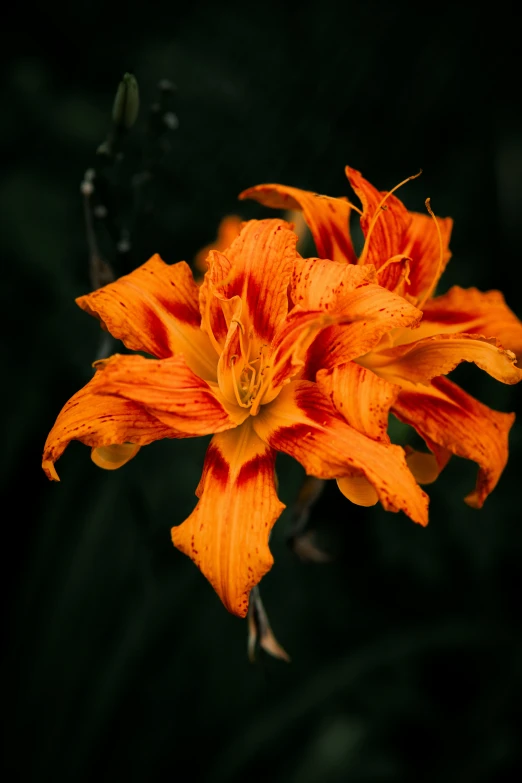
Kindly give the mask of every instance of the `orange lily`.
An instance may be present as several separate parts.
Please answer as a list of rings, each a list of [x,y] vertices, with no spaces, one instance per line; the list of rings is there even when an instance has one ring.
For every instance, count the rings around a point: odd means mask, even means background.
[[[345,198],[332,198],[278,184],[261,185],[242,192],[240,199],[252,198],[272,208],[301,209],[313,236],[320,260],[298,262],[299,273],[291,295],[304,307],[343,311],[339,296],[333,294],[348,269],[376,269],[378,283],[401,295],[424,312],[421,324],[395,328],[384,334],[380,342],[354,363],[346,363],[351,326],[336,325],[324,330],[311,348],[306,362],[309,375],[330,398],[338,410],[350,410],[349,422],[371,437],[379,437],[390,410],[421,435],[430,451],[426,454],[408,449],[408,464],[420,483],[432,483],[453,454],[475,461],[479,467],[477,486],[465,499],[469,505],[480,508],[497,483],[508,459],[508,434],[515,416],[491,410],[444,377],[462,361],[473,362],[502,383],[513,384],[521,380],[522,372],[516,365],[516,356],[522,354],[522,325],[497,290],[481,294],[477,289],[452,288],[448,293],[434,298],[434,291],[450,257],[449,242],[453,220],[435,218],[427,201],[430,216],[409,211],[393,193],[401,184],[389,192],[379,192],[356,170],[346,167],[346,174],[361,203],[362,211]],[[351,239],[349,224],[352,209],[359,213],[365,244],[358,258]],[[330,277],[330,293],[325,297],[322,285],[326,279],[326,266]]]
[[[130,274],[76,301],[81,308],[100,319],[104,327],[130,349],[156,356],[116,355],[96,363],[95,376],[63,408],[44,445],[43,467],[49,478],[58,480],[54,464],[73,438],[91,446],[94,463],[105,468],[118,468],[136,455],[139,447],[158,439],[213,434],[197,491],[198,505],[186,521],[172,529],[173,543],[196,563],[230,611],[243,617],[247,611],[249,593],[274,562],[268,547],[269,532],[284,508],[276,494],[274,464],[276,450],[287,453],[301,462],[308,474],[323,478],[337,478],[350,496],[363,481],[389,511],[403,511],[419,524],[427,523],[427,498],[408,469],[403,450],[384,436],[377,440],[352,423],[350,412],[336,409],[320,385],[307,379],[306,360],[315,337],[342,319],[352,339],[346,356],[360,356],[375,346],[388,329],[417,322],[421,314],[412,304],[376,284],[373,268],[344,267],[342,316],[331,315],[319,307],[289,306],[288,290],[300,260],[295,249],[297,237],[283,220],[248,221],[225,254],[211,250],[208,270],[199,289],[186,263],[165,264],[157,255]]]
[[[204,274],[208,267],[207,259],[211,250],[225,251],[231,245],[235,238],[239,235],[243,221],[238,215],[226,215],[220,222],[216,239],[211,243],[205,246],[198,252],[194,258],[194,267],[197,273]]]

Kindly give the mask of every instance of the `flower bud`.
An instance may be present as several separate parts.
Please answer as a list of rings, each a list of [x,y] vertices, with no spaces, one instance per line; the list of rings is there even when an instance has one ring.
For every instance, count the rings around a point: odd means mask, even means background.
[[[139,90],[136,78],[131,73],[126,73],[119,84],[113,106],[112,117],[115,126],[122,129],[129,130],[134,124],[137,118],[139,109]]]

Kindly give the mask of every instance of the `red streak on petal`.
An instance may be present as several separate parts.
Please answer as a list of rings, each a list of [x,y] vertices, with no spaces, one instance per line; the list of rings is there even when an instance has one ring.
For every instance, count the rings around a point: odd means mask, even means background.
[[[321,368],[324,363],[324,357],[327,356],[331,348],[331,328],[328,327],[320,332],[308,350],[305,365],[306,370],[303,378],[314,382],[316,374]]]
[[[247,294],[247,304],[249,312],[251,313],[253,325],[256,332],[262,339],[271,339],[273,327],[270,324],[270,319],[273,315],[267,309],[264,302],[261,301],[261,287],[256,279],[250,277],[248,281]]]
[[[205,472],[211,472],[212,476],[212,480],[220,484],[224,488],[227,484],[229,476],[229,465],[223,457],[218,447],[212,444],[211,444],[207,451],[205,459]]]
[[[213,331],[216,337],[221,336],[225,339],[228,331],[228,329],[225,317],[221,308],[214,308],[213,314],[211,317],[211,322]]]
[[[295,394],[295,403],[306,415],[312,421],[324,426],[328,426],[331,422],[333,410],[328,399],[317,388],[306,388],[298,389]]]
[[[160,304],[164,307],[167,312],[178,320],[192,326],[199,327],[201,322],[201,316],[198,307],[186,303],[162,298],[158,296],[157,298]]]
[[[435,307],[430,306],[426,314],[426,322],[433,321],[440,323],[457,324],[473,320],[479,313],[475,314],[472,312],[459,312],[455,310],[447,311],[442,308],[439,310]]]
[[[236,482],[238,489],[242,486],[250,481],[260,474],[266,471],[267,466],[272,467],[274,460],[272,456],[267,454],[262,455],[257,455],[242,466],[238,475]]]
[[[269,441],[273,442],[275,447],[278,442],[285,441],[296,441],[301,442],[307,438],[312,432],[311,426],[306,424],[297,423],[295,424],[278,428],[273,432],[269,438]]]
[[[169,309],[171,314],[177,319],[187,324],[195,327],[199,327],[201,323],[201,315],[199,311],[183,303],[172,303],[171,301]]]
[[[337,245],[342,252],[348,263],[353,254],[348,238],[348,222],[346,226],[346,233],[341,232],[338,225],[334,221],[326,226],[320,225],[319,232],[324,258],[328,258],[331,252],[333,255],[333,248]],[[331,205],[328,206],[332,209]]]
[[[169,340],[168,331],[165,325],[154,311],[155,310],[149,309],[146,314],[148,328],[158,349],[156,355],[160,358],[165,358],[172,355],[172,351],[169,344]]]

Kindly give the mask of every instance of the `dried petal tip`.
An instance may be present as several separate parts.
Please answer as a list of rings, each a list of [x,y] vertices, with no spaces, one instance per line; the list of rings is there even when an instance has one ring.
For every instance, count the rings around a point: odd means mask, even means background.
[[[317,546],[315,539],[315,531],[310,530],[294,537],[290,541],[290,545],[295,555],[303,562],[328,563],[332,561],[332,557]]]
[[[248,656],[250,661],[254,664],[257,644],[266,652],[272,656],[278,658],[287,662],[291,661],[290,657],[281,646],[275,637],[269,623],[267,615],[260,597],[259,590],[256,585],[252,590],[250,596],[250,603],[248,615]]]
[[[139,90],[136,78],[131,73],[126,73],[119,84],[113,106],[112,117],[114,125],[121,129],[129,130],[134,124],[137,118],[139,109]]]

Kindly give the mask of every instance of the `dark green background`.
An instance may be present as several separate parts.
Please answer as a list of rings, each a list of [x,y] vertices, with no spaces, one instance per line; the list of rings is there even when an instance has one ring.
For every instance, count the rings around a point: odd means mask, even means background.
[[[277,523],[272,543],[276,564],[262,584],[262,596],[277,637],[294,659],[290,665],[260,656],[254,666],[246,660],[246,622],[228,615],[196,568],[170,545],[170,527],[191,513],[207,440],[154,443],[118,473],[101,472],[90,462],[88,448],[73,443],[58,465],[61,484],[49,484],[38,466],[44,440],[62,404],[89,378],[101,336],[97,324],[74,305],[74,297],[90,290],[80,183],[108,129],[114,91],[124,70],[137,73],[143,109],[124,149],[109,212],[117,231],[131,230],[132,254],[121,258],[110,235],[98,224],[103,251],[119,272],[159,251],[167,262],[190,258],[214,236],[219,218],[235,210],[246,217],[267,215],[258,205],[236,204],[238,191],[261,182],[278,181],[334,195],[347,194],[343,165],[354,165],[382,189],[423,168],[425,173],[400,194],[411,208],[421,209],[428,195],[437,214],[454,216],[453,259],[438,291],[455,283],[502,289],[519,317],[522,146],[517,23],[502,1],[482,12],[473,4],[384,2],[256,3],[128,4],[123,8],[79,0],[68,7],[13,8],[4,50],[1,138],[4,161],[0,189],[3,338],[3,537],[8,610],[3,675],[6,764],[9,781],[153,781],[160,780],[326,782],[505,781],[520,764],[522,645],[520,614],[522,530],[519,507],[522,442],[520,423],[512,430],[512,457],[497,489],[479,513],[461,501],[473,484],[476,467],[454,458],[431,492],[431,522],[425,531],[403,516],[353,507],[331,485],[315,509],[310,523],[335,560],[324,566],[301,563],[285,544],[289,512]],[[520,410],[520,395],[467,366],[454,375],[470,391],[500,410]],[[180,128],[154,140],[145,124],[163,77],[179,86],[172,103]],[[304,475],[299,465],[280,459],[280,498],[291,505]],[[144,166],[154,174],[133,209],[126,182]]]

